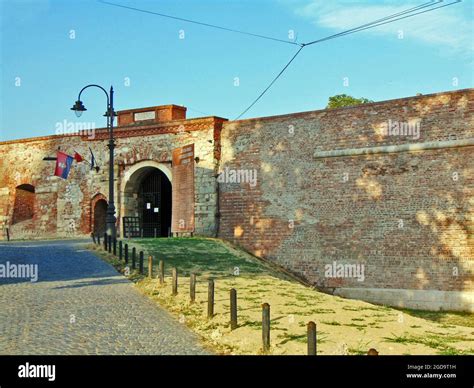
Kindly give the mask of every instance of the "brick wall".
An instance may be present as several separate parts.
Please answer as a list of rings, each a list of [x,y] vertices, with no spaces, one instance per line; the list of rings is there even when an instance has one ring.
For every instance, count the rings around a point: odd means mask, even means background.
[[[328,290],[340,288],[378,288],[457,291],[474,291],[474,183],[473,146],[453,147],[459,142],[474,138],[474,89],[387,101],[357,107],[317,111],[224,123],[221,140],[222,152],[220,171],[228,170],[229,181],[220,184],[220,237],[230,240],[256,255],[267,258],[285,267],[314,284]],[[431,142],[445,144],[450,147],[416,152],[381,153],[355,156],[321,157],[318,151],[344,150],[408,144],[425,144]],[[350,277],[327,277],[326,269],[335,261],[340,264],[364,264],[365,276],[363,281]],[[247,183],[230,183],[232,170],[255,170],[258,178],[255,185]],[[402,136],[386,132],[388,122],[393,130],[395,123],[419,123],[419,138],[413,126],[412,135]]]

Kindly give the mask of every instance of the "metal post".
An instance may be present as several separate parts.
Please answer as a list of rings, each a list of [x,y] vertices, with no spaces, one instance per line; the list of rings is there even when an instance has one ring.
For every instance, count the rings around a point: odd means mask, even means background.
[[[214,315],[214,280],[212,279],[210,279],[208,283],[208,315],[207,313],[208,318],[212,318]]]
[[[139,254],[139,273],[142,274],[143,274],[144,260],[144,255],[143,251],[140,251]]]
[[[160,284],[164,284],[164,262],[165,261],[161,260],[159,262],[159,274]]]
[[[270,349],[270,306],[267,302],[262,305],[262,333],[263,351],[267,353]]]
[[[151,278],[153,277],[153,259],[151,255],[149,256],[148,257],[148,277]]]
[[[172,268],[172,295],[177,295],[178,291],[178,277],[177,270],[176,268]]]
[[[308,355],[316,355],[317,353],[317,344],[316,329],[316,325],[313,321],[309,321],[307,325],[307,347]]]
[[[191,273],[190,278],[190,299],[191,303],[193,303],[195,302],[196,284],[196,275],[195,273]]]
[[[230,292],[230,322],[231,330],[235,330],[238,326],[237,321],[237,292],[235,289],[231,289]]]
[[[110,88],[109,103],[107,108],[108,114],[109,140],[108,149],[109,147],[109,198],[106,218],[107,228],[107,232],[114,238],[116,238],[116,219],[115,215],[114,194],[114,151],[115,145],[113,131],[114,114],[113,103],[113,95],[114,93],[112,85]]]

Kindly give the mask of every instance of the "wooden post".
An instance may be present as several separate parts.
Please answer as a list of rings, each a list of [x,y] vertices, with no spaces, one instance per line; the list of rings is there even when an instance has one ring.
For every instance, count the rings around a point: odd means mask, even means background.
[[[317,344],[316,329],[316,325],[313,321],[309,321],[307,325],[307,349],[308,355],[312,356],[317,355]]]
[[[161,260],[159,262],[159,276],[160,284],[164,284],[164,262],[165,261]]]
[[[112,236],[108,236],[108,243],[107,241],[108,249],[108,253],[111,253],[112,251]]]
[[[231,289],[230,292],[230,322],[231,330],[235,330],[238,326],[237,319],[237,292],[235,289]]]
[[[107,237],[107,233],[104,233],[104,250],[107,251],[107,242],[108,238]]]
[[[9,228],[7,227],[6,229],[7,241],[11,241],[10,240]]]
[[[135,269],[136,267],[136,249],[134,246],[132,249],[132,269]]]
[[[140,251],[139,256],[139,273],[142,274],[143,274],[144,266],[144,255],[143,251]]]
[[[151,278],[153,277],[153,258],[150,254],[150,256],[148,256],[148,277]]]
[[[128,244],[125,244],[125,264],[128,264],[129,260],[129,255]]]
[[[270,306],[268,303],[264,303],[263,305],[262,303],[262,331],[263,351],[267,353],[270,349]]]
[[[214,280],[212,279],[210,279],[208,283],[208,313],[207,315],[209,319],[213,318],[214,314]]]
[[[174,296],[178,294],[178,277],[177,270],[176,268],[172,268],[172,295],[174,295]]]
[[[93,240],[94,246],[96,243],[96,239],[94,233],[91,233],[91,236]]]
[[[122,261],[123,255],[123,244],[121,240],[119,242],[119,260]]]
[[[113,240],[113,255],[116,256],[117,256],[117,241],[115,237]]]
[[[100,234],[98,234],[97,236],[98,242],[99,247],[101,244],[100,238]]]
[[[190,299],[191,303],[194,303],[195,301],[196,283],[196,275],[195,273],[191,273],[190,278]]]

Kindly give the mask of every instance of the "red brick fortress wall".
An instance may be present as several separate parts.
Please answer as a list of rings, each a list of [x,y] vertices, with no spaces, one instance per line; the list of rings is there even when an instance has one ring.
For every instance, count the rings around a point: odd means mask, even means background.
[[[221,140],[222,148],[220,193],[220,237],[230,240],[256,255],[275,261],[319,287],[345,295],[386,303],[425,308],[473,309],[474,273],[474,152],[474,89],[451,92],[374,103],[356,107],[317,111],[224,123]],[[363,276],[331,273],[339,265],[363,270]],[[379,293],[380,288],[388,291],[383,295]]]

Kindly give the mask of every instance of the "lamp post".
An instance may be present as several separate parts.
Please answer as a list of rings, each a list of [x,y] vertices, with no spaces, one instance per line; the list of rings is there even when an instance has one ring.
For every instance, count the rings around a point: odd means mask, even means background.
[[[106,216],[106,226],[107,234],[112,237],[112,239],[116,238],[116,223],[114,199],[114,153],[115,143],[113,133],[113,126],[114,118],[116,115],[113,108],[113,88],[111,85],[109,93],[99,85],[91,84],[82,88],[79,93],[78,98],[71,110],[75,111],[76,116],[79,118],[86,109],[81,100],[81,95],[84,90],[90,87],[96,87],[102,90],[105,94],[107,98],[107,112],[103,115],[107,117],[107,126],[109,134],[109,141],[108,145],[109,151],[109,198]]]

